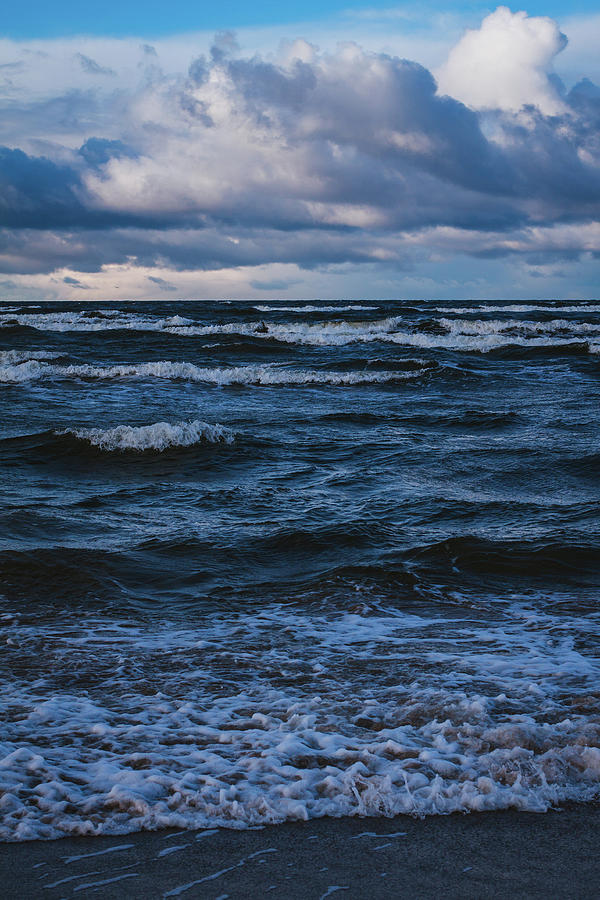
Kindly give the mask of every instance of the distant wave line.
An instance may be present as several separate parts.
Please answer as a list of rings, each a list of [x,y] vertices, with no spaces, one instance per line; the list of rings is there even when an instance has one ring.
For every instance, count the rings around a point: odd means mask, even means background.
[[[422,363],[422,369],[404,372],[388,371],[365,371],[343,372],[279,368],[264,366],[246,366],[215,368],[204,368],[188,362],[177,362],[165,361],[107,366],[75,365],[57,366],[33,358],[7,365],[0,365],[0,382],[15,384],[46,377],[104,379],[114,379],[131,377],[189,381],[223,386],[232,385],[248,386],[317,385],[348,386],[366,384],[380,384],[416,378],[430,368],[425,361],[408,360],[409,364]]]

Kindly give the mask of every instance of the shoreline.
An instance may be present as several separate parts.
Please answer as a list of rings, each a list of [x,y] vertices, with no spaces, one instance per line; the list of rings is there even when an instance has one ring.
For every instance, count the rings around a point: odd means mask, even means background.
[[[600,855],[597,848],[600,831],[600,803],[572,804],[544,813],[501,811],[424,817],[319,819],[268,826],[252,830],[206,829],[195,831],[168,830],[111,836],[67,837],[56,840],[0,844],[0,874],[3,898],[60,898],[98,896],[106,898],[213,898],[217,900],[254,897],[321,898],[335,894],[350,898],[383,898],[405,896],[459,898],[537,897],[594,898],[600,895]]]

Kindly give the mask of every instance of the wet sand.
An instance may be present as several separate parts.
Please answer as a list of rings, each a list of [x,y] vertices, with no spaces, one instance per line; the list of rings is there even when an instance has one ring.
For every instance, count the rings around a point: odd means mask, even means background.
[[[109,837],[67,838],[58,841],[3,844],[0,848],[0,889],[4,898],[61,898],[97,896],[105,898],[260,898],[321,898],[337,894],[346,898],[438,897],[451,898],[499,898],[508,897],[597,898],[600,894],[600,804],[569,807],[544,814],[505,812],[430,817],[421,821],[401,816],[395,819],[326,819],[247,830],[166,831]]]

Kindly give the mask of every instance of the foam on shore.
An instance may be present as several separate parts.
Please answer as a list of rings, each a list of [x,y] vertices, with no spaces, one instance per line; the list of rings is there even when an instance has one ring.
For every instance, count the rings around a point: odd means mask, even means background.
[[[38,651],[40,635],[36,621],[20,623],[20,614],[4,615],[4,637],[15,660],[15,675],[6,687],[0,780],[2,821],[0,837],[5,840],[53,838],[69,834],[119,834],[153,828],[243,827],[327,816],[425,815],[512,808],[539,812],[565,800],[591,800],[600,789],[600,727],[591,710],[597,709],[598,661],[576,649],[576,637],[590,620],[544,617],[516,607],[495,624],[379,611],[312,615],[273,605],[240,613],[222,610],[185,626],[166,619],[144,626],[106,616],[56,622],[44,630],[44,646],[54,663],[37,684],[20,683],[18,660]],[[69,690],[68,671],[88,672],[89,691]],[[384,664],[392,679],[372,677]],[[94,672],[102,673],[101,686],[94,688]]]

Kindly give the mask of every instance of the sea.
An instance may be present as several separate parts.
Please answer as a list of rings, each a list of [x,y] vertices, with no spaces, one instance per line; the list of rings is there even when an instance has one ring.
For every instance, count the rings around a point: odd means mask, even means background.
[[[513,808],[541,812],[569,801],[591,802],[600,795],[600,302],[282,301],[21,303],[0,305],[0,839],[14,841],[168,828],[251,827],[317,817],[431,815]]]

